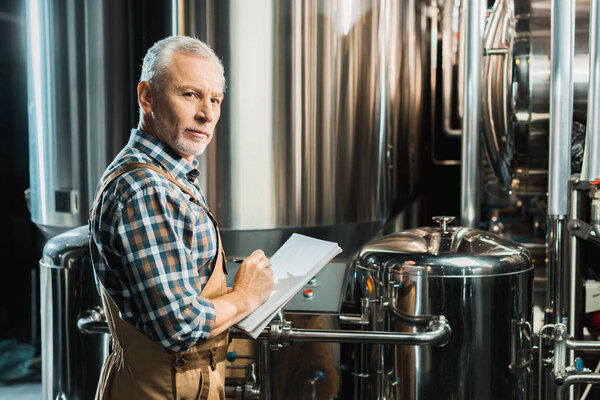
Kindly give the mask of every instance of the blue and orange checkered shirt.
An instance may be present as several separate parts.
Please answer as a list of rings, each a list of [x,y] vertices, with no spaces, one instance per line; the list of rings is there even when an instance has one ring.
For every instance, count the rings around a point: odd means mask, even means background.
[[[185,351],[195,344],[207,339],[215,320],[214,304],[200,294],[212,271],[217,251],[217,239],[215,227],[202,206],[190,201],[189,196],[162,175],[149,169],[137,169],[120,176],[105,190],[91,220],[91,253],[96,276],[117,306],[123,319],[171,352]],[[146,162],[165,168],[205,203],[197,178],[197,161],[192,165],[155,137],[134,128],[128,143],[106,170],[99,184],[98,189],[107,175],[124,164],[131,162]]]

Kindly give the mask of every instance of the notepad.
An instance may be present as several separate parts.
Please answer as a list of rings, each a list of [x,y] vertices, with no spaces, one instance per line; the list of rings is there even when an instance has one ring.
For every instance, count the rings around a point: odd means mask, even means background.
[[[336,243],[318,239],[294,233],[276,252],[271,258],[271,266],[273,270],[274,285],[272,294],[262,305],[235,326],[242,330],[255,339],[284,305],[315,275],[342,250]]]

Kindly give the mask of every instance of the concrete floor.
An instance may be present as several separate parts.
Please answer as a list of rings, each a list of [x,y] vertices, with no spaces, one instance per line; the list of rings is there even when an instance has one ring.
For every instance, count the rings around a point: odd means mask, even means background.
[[[26,383],[18,383],[6,385],[0,383],[0,400],[42,400],[42,391],[40,382],[28,382]]]

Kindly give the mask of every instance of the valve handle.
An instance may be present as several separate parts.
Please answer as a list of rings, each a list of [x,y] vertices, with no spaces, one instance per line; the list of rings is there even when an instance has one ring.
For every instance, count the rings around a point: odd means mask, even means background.
[[[573,361],[575,361],[575,366],[577,370],[581,372],[582,371],[584,370],[584,364],[582,359],[581,358],[577,358]]]
[[[324,381],[325,379],[325,374],[320,370],[316,370],[314,373],[314,378],[318,384]]]
[[[236,360],[237,359],[237,355],[235,351],[231,351],[226,354],[226,360],[230,362],[232,362]]]
[[[455,220],[455,216],[435,216],[431,218],[436,222],[439,223],[443,233],[447,232],[447,225],[451,223]]]

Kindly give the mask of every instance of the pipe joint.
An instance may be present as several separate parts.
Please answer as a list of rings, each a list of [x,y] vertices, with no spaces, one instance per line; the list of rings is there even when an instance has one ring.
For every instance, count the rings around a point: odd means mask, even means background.
[[[553,372],[555,383],[559,385],[563,384],[567,375],[566,366],[567,338],[567,327],[563,324],[555,324],[553,333],[554,339],[554,367]]]
[[[591,198],[591,224],[596,237],[600,239],[600,191],[596,186],[592,186],[589,193],[589,197]]]

